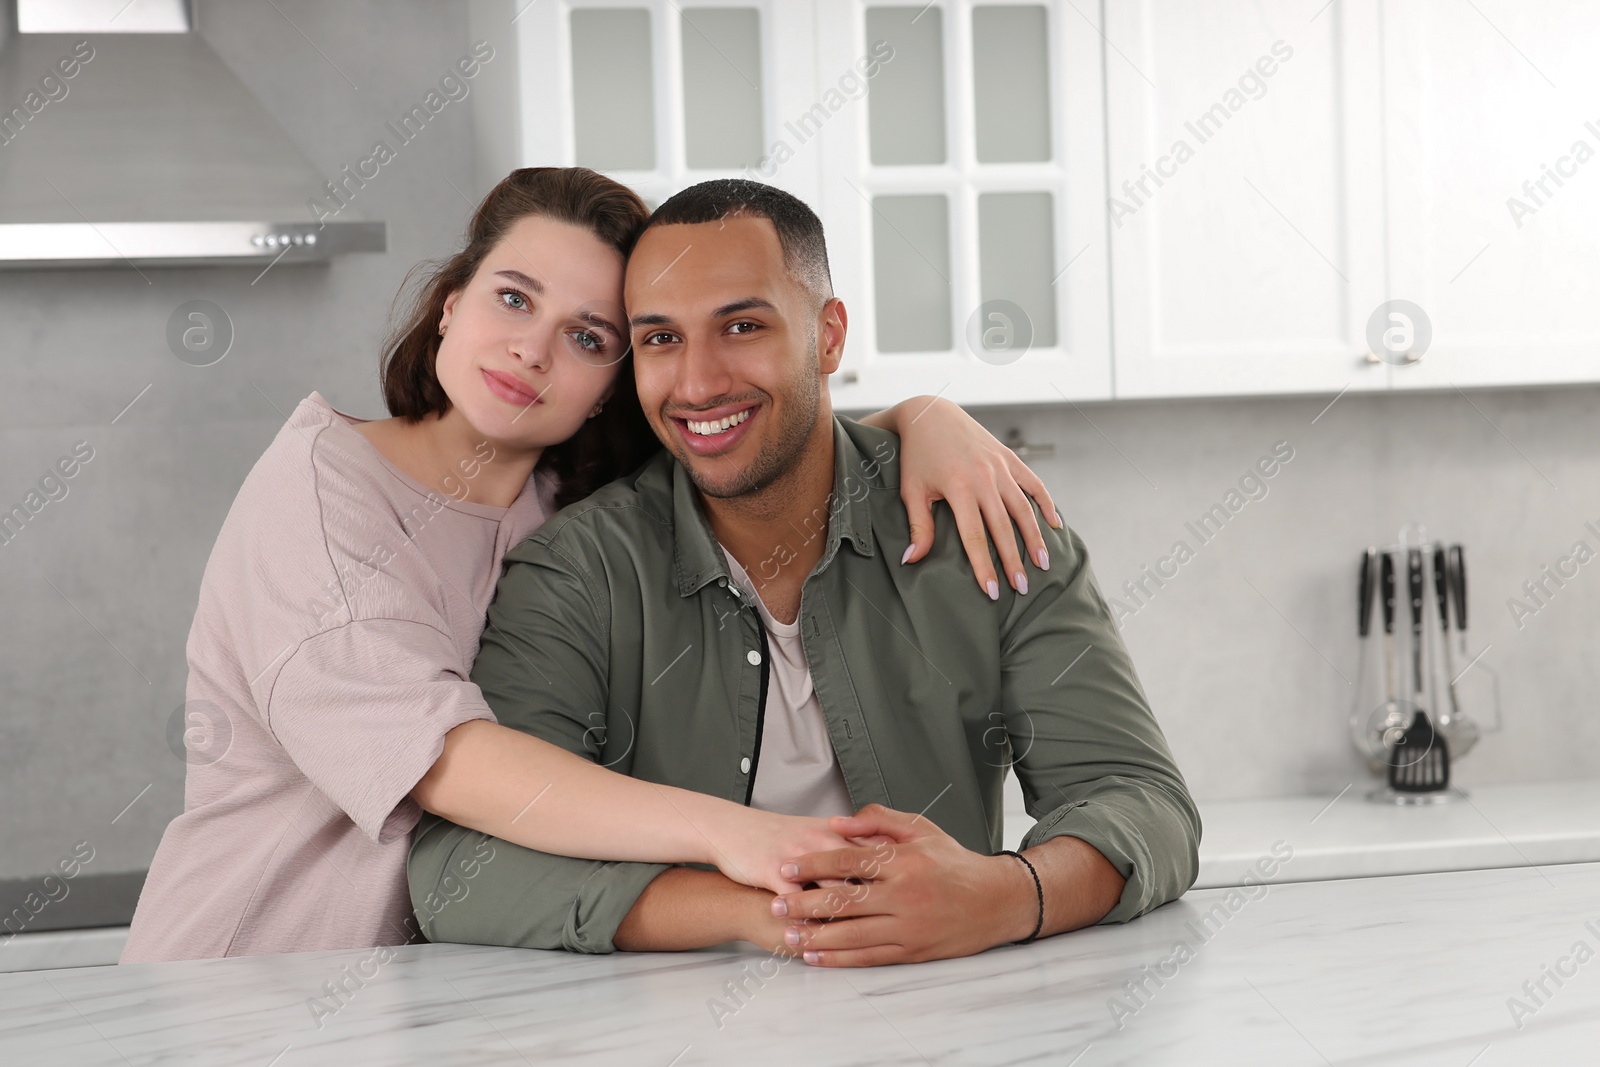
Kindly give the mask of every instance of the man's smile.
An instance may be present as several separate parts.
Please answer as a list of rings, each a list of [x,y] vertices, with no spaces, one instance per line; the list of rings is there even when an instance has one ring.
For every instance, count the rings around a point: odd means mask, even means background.
[[[718,455],[731,450],[750,432],[749,428],[760,411],[759,404],[727,405],[704,412],[696,412],[693,417],[677,415],[668,416],[688,448],[697,455]]]

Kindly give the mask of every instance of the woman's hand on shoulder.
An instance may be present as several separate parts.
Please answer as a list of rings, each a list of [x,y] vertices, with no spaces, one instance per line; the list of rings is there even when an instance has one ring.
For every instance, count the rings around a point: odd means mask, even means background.
[[[933,502],[943,499],[950,506],[977,582],[993,600],[999,597],[998,581],[988,548],[992,537],[1008,582],[1019,594],[1027,591],[1026,573],[1012,526],[1020,533],[1029,559],[1042,570],[1049,568],[1049,557],[1029,497],[1057,530],[1064,524],[1044,483],[1016,454],[955,403],[936,397],[915,397],[888,411],[901,438],[901,494],[908,513],[911,541],[901,562],[911,564],[925,557],[934,542]]]

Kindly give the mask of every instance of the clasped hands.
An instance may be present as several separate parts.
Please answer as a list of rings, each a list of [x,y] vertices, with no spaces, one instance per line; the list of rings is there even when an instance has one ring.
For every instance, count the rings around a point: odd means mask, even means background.
[[[752,915],[743,939],[780,954],[801,956],[809,965],[851,967],[913,962],[966,956],[1029,936],[1038,918],[1038,896],[1029,870],[1012,855],[987,856],[969,850],[926,818],[871,803],[852,816],[835,816],[829,820],[830,829],[858,844],[798,856],[782,865],[781,876],[793,884],[817,886],[767,897],[768,915]]]

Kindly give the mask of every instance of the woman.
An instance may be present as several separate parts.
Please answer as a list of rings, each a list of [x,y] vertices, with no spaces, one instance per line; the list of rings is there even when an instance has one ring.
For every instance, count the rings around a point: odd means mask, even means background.
[[[799,889],[777,873],[783,859],[849,843],[820,819],[785,816],[631,778],[498,723],[469,675],[504,554],[560,506],[635,468],[659,447],[637,403],[620,304],[624,258],[648,213],[634,192],[587,169],[518,169],[491,191],[473,215],[466,247],[428,276],[385,358],[381,379],[391,419],[367,422],[334,410],[316,392],[301,403],[244,482],[208,560],[188,649],[186,810],[165,831],[139,902],[122,963],[388,945],[418,940],[404,872],[410,833],[424,810],[528,848],[591,859],[716,863],[731,877],[781,893]],[[980,586],[994,582],[982,529],[994,530],[1008,574],[1021,572],[1009,519],[1016,516],[1036,560],[1043,545],[1023,488],[1055,515],[1039,479],[955,406],[924,400],[869,420],[904,433],[905,492],[916,532],[907,562],[932,547],[931,501],[946,494],[971,541]]]

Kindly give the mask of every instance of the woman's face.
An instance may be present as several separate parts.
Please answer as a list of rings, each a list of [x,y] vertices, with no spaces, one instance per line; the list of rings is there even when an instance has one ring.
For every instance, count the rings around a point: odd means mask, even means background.
[[[519,219],[485,258],[468,285],[446,298],[440,325],[444,327],[436,365],[437,376],[454,409],[479,435],[509,449],[541,449],[569,439],[610,392],[628,343],[621,303],[623,258],[615,249],[581,227],[539,216]]]

